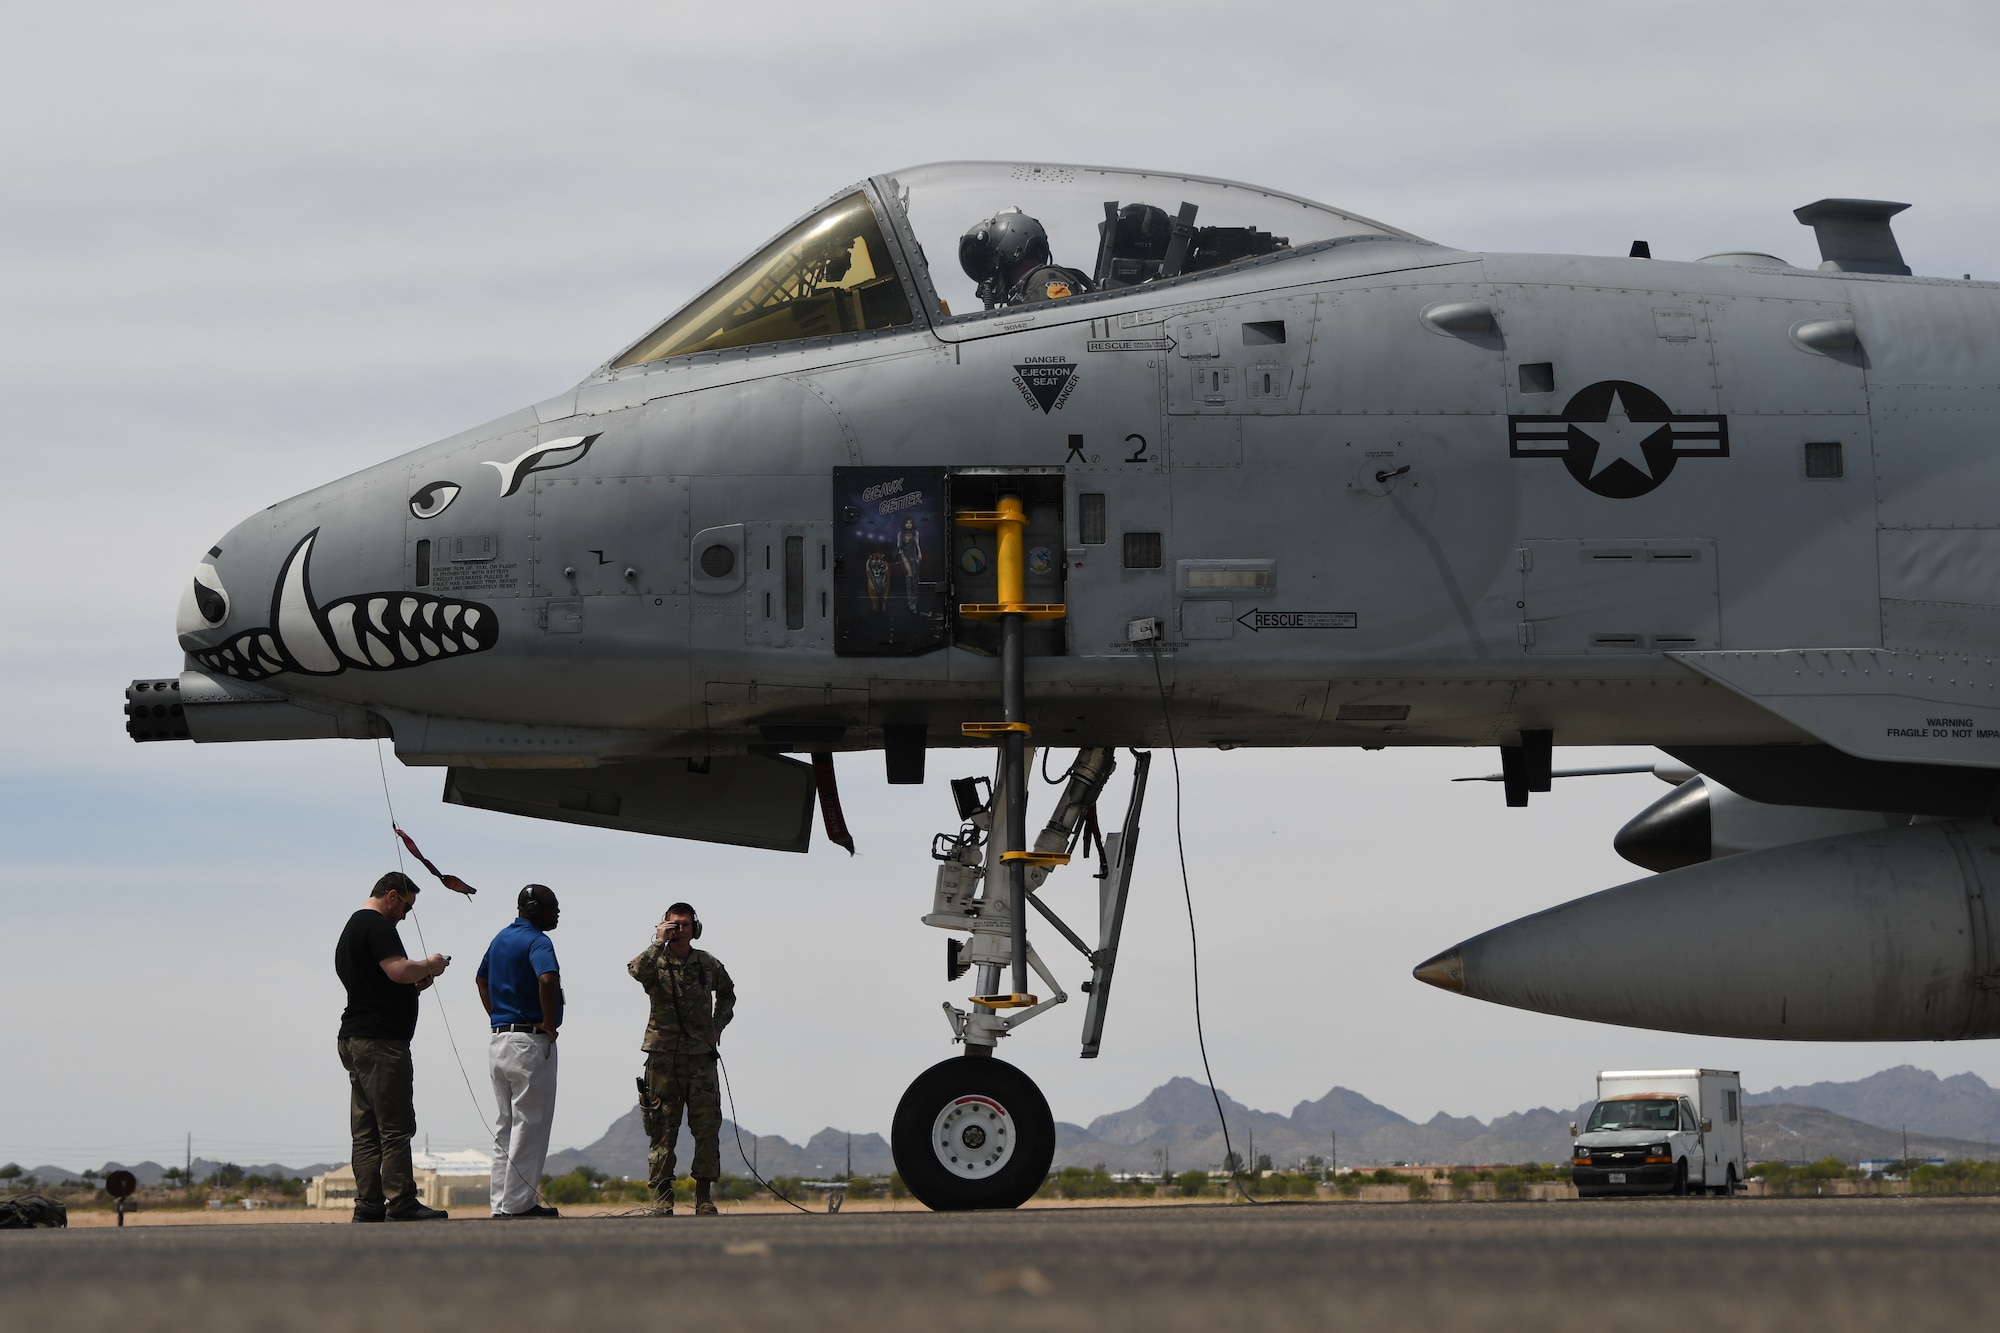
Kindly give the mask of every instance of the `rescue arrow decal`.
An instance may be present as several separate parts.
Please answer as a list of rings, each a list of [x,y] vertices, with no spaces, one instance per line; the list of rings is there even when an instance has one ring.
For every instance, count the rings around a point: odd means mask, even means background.
[[[1289,612],[1252,610],[1237,618],[1236,622],[1256,633],[1266,629],[1358,629],[1358,614],[1353,612]]]

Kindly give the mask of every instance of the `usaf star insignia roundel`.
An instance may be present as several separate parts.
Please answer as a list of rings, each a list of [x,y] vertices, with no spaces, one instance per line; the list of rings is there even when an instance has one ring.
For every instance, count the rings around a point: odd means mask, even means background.
[[[1645,495],[1663,484],[1680,458],[1721,458],[1729,456],[1726,416],[1675,414],[1655,392],[1630,381],[1609,380],[1596,382],[1574,393],[1559,415],[1511,415],[1508,420],[1511,458],[1560,458],[1574,479],[1592,492],[1609,499],[1629,499]]]

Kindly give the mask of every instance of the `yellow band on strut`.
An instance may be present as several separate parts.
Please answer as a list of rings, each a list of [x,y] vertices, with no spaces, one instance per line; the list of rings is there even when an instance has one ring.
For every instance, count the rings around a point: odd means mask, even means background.
[[[967,722],[961,724],[961,735],[971,738],[991,738],[1011,733],[1021,733],[1024,737],[1032,734],[1031,724],[1024,722]]]
[[[985,996],[970,996],[970,1002],[994,1009],[1028,1008],[1039,1003],[1038,997],[1032,994],[1013,993]]]

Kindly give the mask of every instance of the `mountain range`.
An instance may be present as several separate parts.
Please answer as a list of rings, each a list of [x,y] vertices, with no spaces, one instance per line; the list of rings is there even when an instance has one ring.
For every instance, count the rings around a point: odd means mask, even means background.
[[[1822,1108],[1861,1122],[1898,1129],[1904,1126],[1931,1135],[1948,1135],[1971,1142],[2000,1142],[2000,1093],[1970,1072],[1944,1078],[1910,1065],[1903,1065],[1847,1083],[1822,1082],[1745,1095],[1746,1106],[1792,1104]]]
[[[1750,1159],[1814,1160],[1830,1155],[1849,1161],[1901,1156],[1905,1131],[1912,1155],[1995,1158],[2000,1135],[2000,1092],[1969,1072],[1945,1078],[1906,1064],[1861,1079],[1777,1088],[1745,1096],[1746,1151]],[[1568,1111],[1541,1108],[1498,1116],[1490,1122],[1440,1113],[1419,1124],[1349,1089],[1336,1087],[1317,1100],[1298,1102],[1288,1114],[1255,1110],[1221,1094],[1233,1148],[1246,1159],[1268,1156],[1277,1167],[1330,1156],[1341,1166],[1374,1166],[1405,1162],[1477,1164],[1562,1161],[1569,1152],[1568,1124],[1587,1115],[1590,1103]],[[1095,1118],[1086,1125],[1058,1122],[1055,1163],[1127,1171],[1182,1170],[1220,1166],[1225,1144],[1207,1084],[1179,1076],[1156,1088],[1135,1106]],[[829,1178],[848,1169],[876,1176],[894,1169],[890,1146],[881,1134],[824,1129],[799,1146],[779,1136],[740,1132],[725,1120],[722,1136],[724,1170],[743,1175],[747,1156],[761,1175]],[[635,1106],[587,1146],[551,1153],[546,1170],[554,1176],[581,1166],[632,1178],[645,1177],[647,1144]],[[246,1166],[247,1174],[312,1176],[328,1167]],[[45,1183],[77,1180],[75,1171],[43,1164],[29,1172]],[[144,1185],[158,1183],[162,1167],[146,1162],[127,1165]],[[684,1126],[677,1151],[685,1170],[693,1145]],[[219,1164],[196,1159],[197,1180]]]
[[[334,1162],[296,1167],[273,1163],[243,1166],[244,1175],[259,1175],[274,1179],[288,1177],[311,1178],[344,1163]],[[153,1187],[163,1183],[166,1166],[150,1160],[136,1163],[107,1162],[98,1171],[99,1179],[118,1169],[130,1170],[141,1187]],[[42,1184],[66,1185],[80,1182],[82,1178],[78,1171],[49,1164],[24,1169],[24,1174],[31,1175]],[[225,1163],[194,1157],[191,1168],[193,1178],[198,1181],[205,1179]]]

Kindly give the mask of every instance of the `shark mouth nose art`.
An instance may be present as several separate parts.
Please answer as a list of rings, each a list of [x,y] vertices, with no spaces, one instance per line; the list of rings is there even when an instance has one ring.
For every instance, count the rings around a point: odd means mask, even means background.
[[[313,599],[309,574],[310,558],[319,530],[315,528],[287,556],[274,593],[269,626],[243,631],[215,648],[194,651],[194,658],[204,667],[250,682],[288,671],[311,675],[333,675],[348,670],[395,670],[490,649],[498,641],[498,618],[491,609],[474,602],[398,590],[350,595],[322,605]]]

